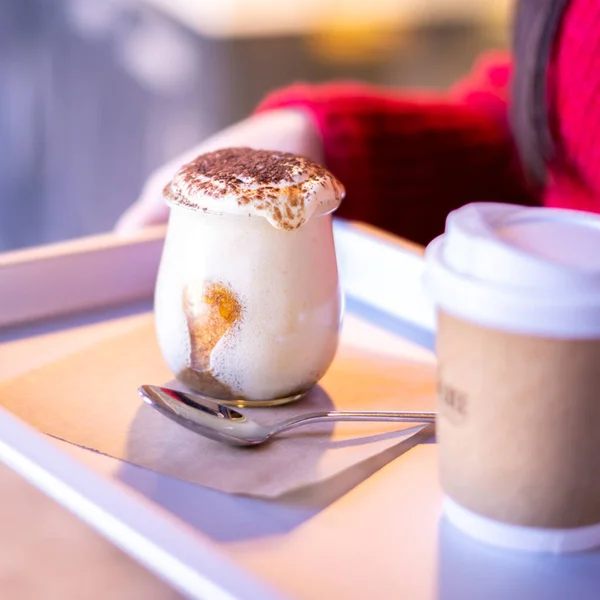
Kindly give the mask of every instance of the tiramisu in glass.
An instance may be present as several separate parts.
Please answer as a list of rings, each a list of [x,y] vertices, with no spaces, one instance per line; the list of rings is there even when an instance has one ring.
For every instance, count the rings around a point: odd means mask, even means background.
[[[204,154],[182,167],[164,191],[171,211],[156,290],[155,309],[159,342],[166,361],[176,377],[196,392],[240,406],[263,406],[284,403],[300,398],[318,382],[331,364],[337,347],[342,307],[332,231],[331,213],[338,207],[345,193],[342,184],[325,169],[308,159],[291,154],[234,147]]]

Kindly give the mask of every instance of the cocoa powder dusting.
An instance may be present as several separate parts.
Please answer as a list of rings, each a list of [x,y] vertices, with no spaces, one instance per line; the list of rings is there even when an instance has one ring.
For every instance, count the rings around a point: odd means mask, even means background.
[[[184,165],[164,190],[165,197],[172,203],[194,209],[202,208],[197,198],[204,196],[217,200],[233,197],[239,207],[251,206],[255,210],[263,212],[279,228],[289,230],[299,228],[306,220],[306,202],[321,188],[328,188],[331,192],[329,202],[335,208],[344,196],[344,189],[340,182],[323,167],[304,157],[288,153],[247,148],[228,148],[207,153]]]
[[[300,202],[300,191],[298,187],[294,186],[290,188],[289,193],[289,205],[293,208],[295,208],[299,206]]]

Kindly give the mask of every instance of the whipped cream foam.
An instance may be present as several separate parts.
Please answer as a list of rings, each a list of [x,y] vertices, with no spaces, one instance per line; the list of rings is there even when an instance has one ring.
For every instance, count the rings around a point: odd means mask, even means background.
[[[190,209],[219,214],[263,217],[275,228],[286,230],[298,229],[314,215],[328,214],[338,207],[345,194],[344,186],[326,169],[306,158],[288,153],[247,148],[228,148],[203,154],[182,167],[164,190],[165,199],[172,206],[182,206]]]

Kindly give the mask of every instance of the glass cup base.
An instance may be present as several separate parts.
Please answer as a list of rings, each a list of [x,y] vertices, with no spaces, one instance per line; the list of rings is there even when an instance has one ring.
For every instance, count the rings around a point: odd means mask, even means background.
[[[264,400],[253,400],[241,398],[225,399],[220,399],[214,398],[213,400],[221,404],[238,408],[263,408],[277,406],[295,402],[303,398],[311,390],[305,390],[307,391],[280,398]]]
[[[205,398],[224,405],[238,408],[261,407],[268,407],[282,405],[297,401],[304,397],[316,384],[316,382],[301,391],[296,391],[288,395],[276,398],[260,399],[249,399],[242,396],[236,396],[233,391],[216,380],[209,374],[194,371],[190,369],[185,369],[178,373],[176,378],[179,382],[183,383],[188,390]]]

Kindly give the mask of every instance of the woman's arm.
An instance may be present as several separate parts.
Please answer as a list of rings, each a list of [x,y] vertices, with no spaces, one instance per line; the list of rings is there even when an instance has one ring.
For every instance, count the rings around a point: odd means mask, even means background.
[[[328,84],[318,86],[298,85],[270,94],[258,108],[259,113],[279,108],[296,108],[308,111],[322,139],[325,164],[347,187],[347,195],[339,212],[340,216],[365,221],[421,243],[426,243],[443,231],[446,215],[453,209],[472,201],[499,201],[517,203],[535,203],[535,198],[525,185],[507,122],[507,101],[510,67],[506,57],[496,58],[481,60],[469,77],[444,94],[400,92],[353,83]]]

